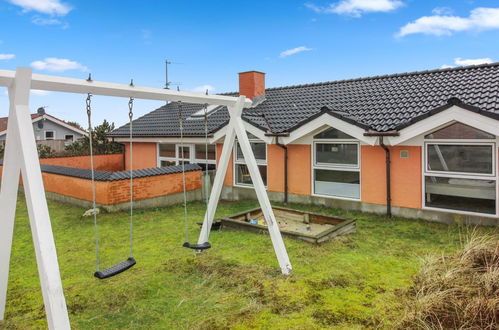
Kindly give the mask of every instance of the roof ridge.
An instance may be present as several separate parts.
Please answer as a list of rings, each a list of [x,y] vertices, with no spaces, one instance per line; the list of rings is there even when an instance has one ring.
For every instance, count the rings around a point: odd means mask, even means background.
[[[305,84],[300,84],[285,86],[274,87],[266,88],[265,91],[272,90],[278,90],[292,88],[310,87],[315,86],[330,84],[336,84],[340,83],[362,81],[369,80],[384,79],[388,78],[409,76],[418,75],[429,74],[439,72],[457,71],[464,70],[480,68],[485,67],[492,67],[499,66],[499,62],[494,62],[490,63],[455,67],[425,70],[407,72],[390,74],[370,76],[364,77],[352,78],[336,80],[313,83]]]

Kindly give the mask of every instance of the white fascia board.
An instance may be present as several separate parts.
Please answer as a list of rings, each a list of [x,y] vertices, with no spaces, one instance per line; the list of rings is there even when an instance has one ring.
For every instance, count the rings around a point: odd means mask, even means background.
[[[243,120],[244,127],[246,130],[248,132],[254,135],[267,144],[271,144],[273,140],[273,137],[264,135],[266,132],[247,122]]]
[[[171,143],[180,144],[180,137],[136,137],[138,138],[133,137],[133,143],[137,142],[142,143]],[[204,137],[183,137],[183,144],[204,144],[206,141]],[[113,141],[120,143],[127,143],[130,141],[129,137],[115,137]],[[210,144],[214,142],[213,138],[208,137],[208,141]],[[109,137],[110,140],[113,140],[113,137]]]
[[[222,143],[224,138],[226,134],[228,125],[225,125],[225,126],[221,128],[213,134],[213,135],[212,139],[211,137],[212,143]]]
[[[499,122],[494,119],[469,110],[464,109],[456,105],[454,105],[448,109],[428,117],[405,128],[399,131],[400,136],[392,137],[387,137],[388,141],[390,145],[398,145],[403,143],[418,136],[439,128],[453,122],[460,122],[467,125],[481,130],[494,135],[499,136]]]
[[[83,130],[81,130],[71,125],[70,125],[63,121],[49,115],[45,114],[45,115],[39,117],[33,120],[33,124],[34,123],[42,119],[50,121],[55,123],[59,125],[75,132],[82,135],[87,136],[88,134],[88,132]]]
[[[267,144],[269,144],[273,143],[273,137],[264,135],[266,132],[243,120],[243,124],[246,131],[254,135],[258,138],[263,141]],[[220,142],[225,136],[227,129],[227,125],[217,131],[212,138],[214,142]]]
[[[49,115],[43,115],[32,119],[32,123],[35,123],[43,119],[48,120],[66,128],[75,132],[82,135],[87,136],[89,132],[83,131],[77,128]],[[8,130],[3,130],[5,131],[0,132],[0,136],[6,135],[7,131]]]
[[[365,129],[356,126],[338,118],[332,116],[326,113],[325,113],[295,130],[291,132],[289,136],[280,138],[283,144],[291,144],[298,139],[309,134],[320,127],[327,126],[333,127],[351,136],[364,143],[372,146],[376,144],[376,137],[372,137],[364,136]]]

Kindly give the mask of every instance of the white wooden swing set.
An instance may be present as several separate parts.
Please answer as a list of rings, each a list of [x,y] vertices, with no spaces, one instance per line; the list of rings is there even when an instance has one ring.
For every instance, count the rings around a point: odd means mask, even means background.
[[[9,268],[20,174],[22,179],[34,245],[47,320],[50,329],[71,329],[62,285],[54,240],[29,108],[30,89],[38,90],[122,97],[132,99],[141,99],[227,106],[230,118],[227,128],[222,151],[197,244],[192,244],[192,247],[203,247],[208,241],[210,231],[221,193],[224,179],[236,138],[240,146],[250,174],[258,200],[268,225],[268,229],[282,274],[289,274],[292,269],[284,243],[262,179],[241,117],[243,108],[251,106],[252,102],[243,96],[233,97],[218,95],[207,95],[164,89],[96,81],[35,74],[28,68],[20,67],[16,71],[0,70],[0,86],[8,87],[9,103],[9,113],[0,192],[0,323],[4,320],[7,295]]]

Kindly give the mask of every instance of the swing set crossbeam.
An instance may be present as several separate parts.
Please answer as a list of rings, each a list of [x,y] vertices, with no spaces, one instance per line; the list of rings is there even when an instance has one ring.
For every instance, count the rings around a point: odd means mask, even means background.
[[[197,93],[178,91],[160,88],[136,86],[128,84],[122,84],[83,79],[70,78],[38,74],[32,74],[30,86],[30,89],[58,92],[99,95],[129,98],[153,100],[192,103],[214,105],[232,106],[235,102],[235,97],[220,95],[201,95]],[[16,71],[6,70],[0,70],[0,86],[11,87],[14,83]],[[248,108],[253,103],[247,98],[244,105]]]

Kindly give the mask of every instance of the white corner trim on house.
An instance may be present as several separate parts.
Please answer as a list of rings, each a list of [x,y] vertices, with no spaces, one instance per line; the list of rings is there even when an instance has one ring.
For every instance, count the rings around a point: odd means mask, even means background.
[[[376,144],[377,138],[375,137],[364,136],[365,129],[359,127],[355,125],[349,123],[341,119],[332,116],[327,113],[325,113],[307,123],[295,130],[291,132],[289,136],[281,138],[281,143],[286,144],[291,144],[298,139],[307,135],[324,126],[328,126],[333,127],[347,134],[364,143],[372,146]]]
[[[391,137],[387,137],[389,144],[393,146],[398,145],[433,130],[435,130],[445,126],[453,122],[459,122],[494,135],[499,136],[499,121],[472,111],[467,110],[457,105],[451,107],[434,115],[428,117],[402,129],[399,132],[400,136]]]
[[[245,121],[243,121],[244,126],[247,132],[248,132],[254,135],[259,139],[263,141],[268,144],[271,144],[273,140],[273,137],[269,136],[265,136],[266,132]],[[225,136],[227,128],[227,125],[226,125],[214,133],[213,138],[213,142],[220,142]]]

